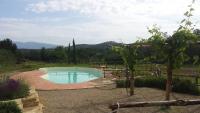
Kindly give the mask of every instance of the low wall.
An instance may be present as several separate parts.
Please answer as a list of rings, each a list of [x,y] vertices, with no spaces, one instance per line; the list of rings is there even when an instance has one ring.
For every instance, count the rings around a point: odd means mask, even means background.
[[[30,95],[24,98],[21,98],[13,100],[8,100],[11,101],[15,101],[19,107],[22,111],[24,113],[43,113],[43,105],[40,103],[38,94],[34,88],[31,88],[29,92],[31,92],[28,94]]]

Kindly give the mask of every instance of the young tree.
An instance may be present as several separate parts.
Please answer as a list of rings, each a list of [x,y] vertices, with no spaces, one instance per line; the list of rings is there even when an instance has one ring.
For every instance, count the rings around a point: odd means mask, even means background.
[[[172,36],[165,35],[167,34],[162,32],[161,32],[159,28],[155,26],[151,29],[149,29],[149,33],[150,32],[152,36],[149,38],[148,42],[151,44],[155,51],[154,53],[156,57],[155,58],[159,59],[161,58],[166,65],[167,69],[167,73],[166,92],[166,100],[170,100],[170,95],[172,87],[172,80],[173,70],[177,68],[180,68],[183,63],[187,60],[186,50],[189,46],[190,43],[194,43],[194,42],[197,37],[192,31],[193,30],[192,26],[191,28],[192,22],[190,22],[190,17],[192,16],[191,12],[195,9],[193,9],[190,4],[190,9],[184,14],[186,17],[187,18],[183,20],[182,19],[181,24],[177,31],[176,30]]]
[[[73,50],[72,59],[74,64],[77,64],[76,53],[76,49],[75,40],[73,38]]]
[[[130,78],[129,76],[130,80],[130,96],[134,95],[134,82],[135,70],[135,66],[138,62],[138,46],[136,45],[124,45],[121,47],[113,47],[114,50],[120,54],[123,60],[125,65],[127,65],[130,71]]]

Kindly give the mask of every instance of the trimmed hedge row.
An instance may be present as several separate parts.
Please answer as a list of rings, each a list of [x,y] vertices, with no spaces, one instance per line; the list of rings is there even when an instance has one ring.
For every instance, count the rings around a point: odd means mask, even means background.
[[[24,81],[20,80],[17,80],[9,79],[0,83],[0,100],[9,100],[13,99],[20,98],[27,96],[29,93],[29,88],[28,83],[27,85]]]
[[[17,102],[0,102],[0,113],[22,113],[22,112],[16,103]]]
[[[196,95],[200,95],[200,90],[198,86],[196,86],[196,84],[191,81],[186,79],[174,78],[173,77],[172,90],[172,91],[180,93],[183,93]],[[146,77],[142,78],[136,78],[135,81],[135,86],[138,87],[145,87],[156,88],[160,89],[165,90],[166,86],[166,78],[164,77]],[[125,88],[126,86],[126,81],[124,80],[117,80],[116,82],[117,86],[115,87],[120,88]],[[128,82],[127,84],[128,88],[130,86]]]

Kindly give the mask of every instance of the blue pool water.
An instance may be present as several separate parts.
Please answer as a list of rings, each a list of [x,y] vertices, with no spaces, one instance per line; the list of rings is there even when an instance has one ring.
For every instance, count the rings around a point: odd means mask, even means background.
[[[42,78],[55,83],[62,84],[67,84],[80,83],[96,79],[102,76],[103,75],[101,71],[94,68],[88,68],[72,67],[54,67],[50,68],[41,68],[40,70],[44,71],[48,74],[46,74],[40,77],[42,77]]]

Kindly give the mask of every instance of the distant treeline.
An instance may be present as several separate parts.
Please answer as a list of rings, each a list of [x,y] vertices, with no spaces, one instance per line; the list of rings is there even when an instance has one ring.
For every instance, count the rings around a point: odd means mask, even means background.
[[[10,64],[23,62],[27,60],[36,61],[41,61],[53,63],[59,62],[60,63],[69,63],[67,64],[75,63],[73,64],[80,63],[95,63],[118,64],[123,64],[123,61],[119,54],[113,51],[112,49],[112,45],[108,46],[106,46],[106,44],[102,46],[94,47],[94,45],[90,47],[89,46],[85,48],[77,47],[76,47],[74,39],[71,47],[70,44],[66,47],[62,46],[59,46],[53,49],[48,49],[44,48],[38,49],[17,49],[17,46],[9,39],[5,39],[0,41],[0,64]],[[196,56],[200,57],[200,43],[195,43],[197,44],[191,44],[189,50],[188,48],[187,53],[189,57],[187,62],[184,63],[191,64],[196,60]],[[154,59],[154,60],[149,59],[147,60],[149,61],[145,60],[146,56],[151,56],[153,51],[151,47],[152,46],[143,46],[139,48],[140,50],[140,58],[144,60],[142,61],[145,63],[163,63],[159,61]],[[199,64],[199,59],[198,62]]]
[[[23,58],[23,55],[22,57],[21,53],[17,48],[16,44],[11,41],[13,40],[7,39],[3,39],[5,40],[1,40],[0,43],[0,66],[4,64],[14,64],[22,62]]]
[[[55,62],[72,63],[98,63],[117,64],[122,64],[123,62],[120,56],[111,49],[113,48],[102,48],[104,49],[98,48],[76,48],[75,56],[72,48],[73,47],[69,47],[59,46],[54,49],[47,49],[43,48],[39,50],[40,49],[21,49],[20,51],[26,60],[42,61],[49,62]],[[74,61],[74,56],[76,60]]]

